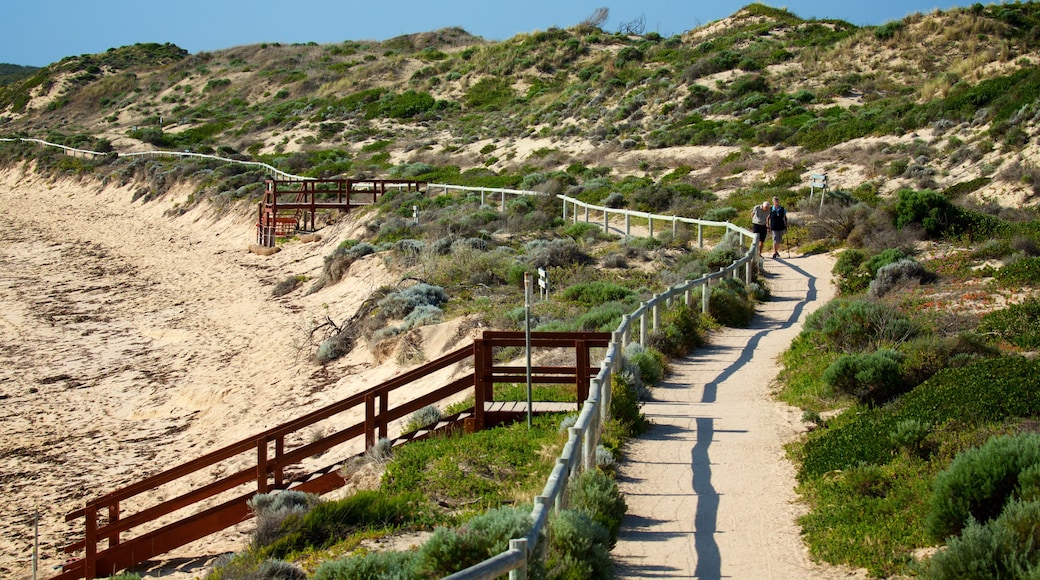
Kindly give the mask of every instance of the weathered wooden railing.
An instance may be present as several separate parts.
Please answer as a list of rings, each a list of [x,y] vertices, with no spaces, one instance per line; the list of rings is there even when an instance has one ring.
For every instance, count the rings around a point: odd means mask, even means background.
[[[424,407],[452,400],[472,388],[474,407],[444,422],[477,431],[502,419],[505,412],[494,398],[494,384],[517,382],[517,374],[527,368],[495,364],[495,349],[524,345],[524,333],[488,331],[468,345],[367,390],[283,424],[87,502],[84,508],[68,514],[67,521],[84,520],[84,539],[65,547],[67,553],[82,553],[82,557],[68,562],[56,579],[103,577],[251,518],[247,502],[256,494],[284,488],[320,494],[342,487],[345,482],[340,473],[341,461],[330,458],[326,465],[304,470],[305,475],[289,476],[288,470],[335,448],[347,447],[347,457],[357,456],[357,444],[363,440],[363,450],[371,448],[379,438],[387,438],[390,425]],[[589,390],[589,379],[598,370],[590,365],[590,349],[607,347],[610,333],[532,333],[532,349],[561,348],[575,349],[574,366],[536,366],[531,368],[533,382],[576,385],[576,411]],[[446,373],[471,360],[474,371],[440,386],[423,386],[420,393],[397,391],[422,379],[438,385],[435,373]],[[306,430],[332,419],[349,423],[304,444]],[[175,482],[191,490],[170,499],[149,500],[167,485]],[[233,473],[214,479],[211,473],[228,469]],[[131,501],[137,508],[129,515],[123,512]],[[174,515],[193,506],[198,511],[185,515]]]

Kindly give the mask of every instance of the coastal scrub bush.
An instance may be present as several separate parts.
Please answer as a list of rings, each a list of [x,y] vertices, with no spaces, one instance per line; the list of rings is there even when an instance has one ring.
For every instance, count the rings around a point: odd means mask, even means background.
[[[592,258],[580,250],[575,241],[569,238],[561,238],[552,240],[534,240],[524,245],[528,263],[532,266],[538,268],[562,267],[574,264],[588,264],[593,262]]]
[[[866,290],[871,280],[869,273],[865,268],[861,268],[867,257],[867,253],[859,249],[850,248],[839,253],[831,272],[837,277],[836,283],[840,294],[852,294]]]
[[[1005,506],[1004,511],[995,520],[983,523],[970,519],[959,536],[950,538],[945,548],[935,553],[927,563],[927,577],[933,580],[956,580],[966,578],[1014,579],[1025,578],[1036,578],[1040,572],[1040,544],[1036,540],[1040,532],[1040,501],[1012,501]]]
[[[900,364],[904,356],[894,349],[880,349],[869,353],[858,353],[842,355],[825,370],[822,377],[825,383],[839,391],[854,396],[861,402],[872,405],[878,405],[903,392],[904,383],[900,374]]]
[[[890,346],[904,342],[914,337],[919,331],[916,324],[893,307],[875,301],[838,299],[828,303],[807,317],[803,332],[811,334],[816,342],[831,351],[850,353]]]
[[[1006,308],[985,314],[980,321],[978,328],[979,332],[997,337],[1021,348],[1028,349],[1035,349],[1040,348],[1040,298],[1032,297],[1021,303],[1011,305]]]
[[[254,512],[256,519],[256,525],[253,536],[252,543],[254,547],[261,547],[268,546],[282,536],[281,529],[284,522],[291,517],[304,515],[321,501],[315,496],[296,491],[288,490],[279,492],[257,494],[247,502],[248,507]]]
[[[422,520],[427,517],[428,512],[421,494],[414,492],[392,494],[376,491],[362,490],[341,500],[319,503],[303,515],[286,519],[282,525],[280,537],[269,545],[264,551],[265,557],[284,558],[299,551],[311,548],[324,548],[358,530],[374,527],[378,529],[389,529]]]
[[[577,284],[567,287],[559,296],[563,299],[587,307],[591,307],[614,301],[623,301],[635,295],[635,292],[629,289],[607,281],[596,281]]]
[[[569,495],[568,508],[587,514],[593,521],[603,526],[608,532],[610,540],[609,547],[613,547],[616,542],[627,506],[623,496],[620,492],[616,481],[611,475],[595,469],[583,471],[578,477],[572,479],[569,485]]]
[[[1040,257],[1024,257],[1007,264],[998,270],[995,277],[998,283],[1005,287],[1024,286],[1031,286],[1040,285]]]
[[[424,572],[431,577],[441,578],[478,563],[506,550],[510,539],[525,537],[532,526],[530,506],[505,506],[490,510],[471,519],[457,528],[438,527],[419,550],[420,565]]]
[[[686,355],[694,348],[705,343],[702,333],[702,321],[699,310],[690,307],[685,304],[668,310],[663,317],[661,330],[651,334],[647,345],[669,357],[677,357]]]
[[[431,405],[427,405],[413,413],[406,424],[402,429],[402,433],[408,433],[416,431],[430,425],[434,425],[441,420],[442,415],[439,409],[435,406]]]
[[[313,580],[411,580],[422,577],[419,572],[418,567],[420,560],[418,554],[414,552],[378,551],[351,557],[323,562],[314,573]]]
[[[868,296],[875,298],[880,298],[899,286],[913,282],[924,284],[934,282],[937,278],[936,274],[928,270],[916,260],[905,258],[892,263],[887,264],[879,268],[875,277],[870,283],[868,289]]]
[[[728,266],[745,255],[747,249],[741,246],[739,235],[727,230],[720,242],[707,253],[704,259],[705,264],[712,269],[716,269]]]
[[[584,513],[568,509],[559,511],[556,515],[550,518],[548,525],[551,541],[544,565],[544,578],[596,579],[613,577],[613,568],[609,553],[610,538],[608,530]]]
[[[448,301],[448,296],[442,287],[430,285],[425,283],[418,283],[400,291],[387,295],[378,302],[378,306],[383,314],[390,318],[403,319],[419,307],[424,305],[439,306]]]
[[[734,278],[726,278],[718,285],[712,288],[709,299],[709,314],[720,324],[731,327],[744,328],[750,324],[754,314],[754,305],[749,296],[745,285],[742,280]]]
[[[1019,477],[1025,471],[1040,468],[1040,434],[1028,433],[1014,436],[1000,436],[992,438],[980,447],[967,450],[958,455],[946,470],[940,473],[934,482],[929,514],[926,520],[926,527],[930,535],[939,541],[960,533],[970,521],[984,523],[999,517],[1008,502],[1016,497],[1020,489]]]
[[[912,419],[933,425],[942,425],[952,421],[965,425],[979,425],[1040,414],[1040,393],[1035,378],[1040,372],[1040,362],[1020,357],[1003,357],[985,360],[962,367],[942,369],[930,379],[905,394],[896,402],[885,407],[869,408],[853,413],[847,412],[828,421],[828,428],[811,432],[802,449],[803,457],[798,476],[799,480],[815,479],[830,471],[843,469],[864,462],[882,465],[892,460],[899,450],[892,440],[877,435],[895,431],[900,420]]]
[[[327,285],[335,284],[345,275],[351,265],[357,260],[376,251],[372,245],[354,240],[345,240],[332,253],[324,258],[323,275],[312,291],[313,292]]]

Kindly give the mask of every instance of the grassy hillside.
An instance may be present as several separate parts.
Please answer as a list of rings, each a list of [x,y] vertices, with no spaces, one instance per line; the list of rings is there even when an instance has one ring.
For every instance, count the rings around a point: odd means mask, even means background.
[[[342,160],[331,172],[378,173],[405,162],[519,174],[565,171],[572,163],[609,166],[613,176],[660,177],[679,167],[690,167],[680,181],[700,189],[728,192],[785,174],[804,184],[809,172],[826,172],[840,189],[890,193],[908,184],[942,189],[989,179],[972,192],[976,198],[1000,200],[1009,205],[1032,200],[1034,108],[1039,43],[1035,32],[1040,9],[1028,3],[984,6],[913,16],[878,27],[859,28],[843,21],[803,19],[787,11],[753,3],[730,17],[672,37],[611,33],[588,23],[525,34],[500,42],[486,42],[455,28],[373,42],[246,46],[191,55],[171,45],[134,45],[95,55],[68,58],[0,91],[2,133],[54,137],[84,134],[109,140],[119,151],[160,147],[231,153],[264,158],[280,166],[309,165],[297,157],[335,150]]]

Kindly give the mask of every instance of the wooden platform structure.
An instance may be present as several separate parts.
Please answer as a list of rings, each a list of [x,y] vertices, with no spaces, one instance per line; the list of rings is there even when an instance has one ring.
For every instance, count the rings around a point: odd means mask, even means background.
[[[380,197],[388,191],[420,191],[427,185],[424,181],[389,179],[318,179],[297,181],[266,179],[264,197],[259,203],[257,226],[257,245],[273,248],[277,237],[289,236],[299,230],[314,231],[317,210],[336,210],[347,213],[353,208],[376,203]]]
[[[341,470],[346,462],[359,456],[355,448],[371,449],[379,438],[388,438],[389,426],[427,406],[457,401],[471,390],[473,406],[422,429],[392,438],[391,445],[405,444],[435,433],[456,430],[477,431],[526,416],[527,402],[495,401],[495,384],[527,382],[526,367],[496,364],[496,350],[525,346],[525,333],[486,331],[470,344],[378,385],[303,416],[86,502],[86,506],[67,515],[66,521],[84,521],[83,539],[64,547],[66,554],[80,554],[67,562],[54,580],[89,579],[108,576],[252,518],[247,502],[258,493],[289,489],[321,495],[346,485]],[[576,402],[566,403],[532,401],[532,412],[578,411],[588,395],[591,379],[600,369],[591,365],[592,349],[607,348],[611,333],[569,333],[539,332],[531,334],[532,353],[552,349],[573,354],[573,365],[531,367],[531,383],[574,385]],[[400,388],[411,385],[422,393],[406,398]],[[188,491],[177,495],[167,486],[172,483]],[[460,371],[472,364],[472,372],[457,378]],[[424,387],[412,385],[422,379]]]

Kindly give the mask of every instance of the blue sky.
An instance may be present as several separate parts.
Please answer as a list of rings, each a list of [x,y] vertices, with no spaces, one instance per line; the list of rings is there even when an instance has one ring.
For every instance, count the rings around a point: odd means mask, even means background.
[[[645,31],[670,36],[728,16],[752,2],[720,0],[532,0],[497,2],[490,0],[302,0],[288,1],[258,0],[102,0],[94,3],[81,0],[8,0],[3,8],[4,24],[0,30],[0,63],[43,66],[70,56],[103,52],[109,48],[144,42],[173,43],[193,53],[266,42],[327,44],[351,40],[384,40],[395,36],[456,26],[489,40],[503,40],[518,34],[578,24],[600,7],[609,8],[609,19],[602,28],[612,33],[622,24],[644,19]],[[784,3],[763,2],[772,6],[785,8],[803,18],[837,18],[859,25],[877,25],[915,13],[970,5],[972,1],[920,0],[878,0],[863,2],[835,2],[831,0],[788,0]]]

